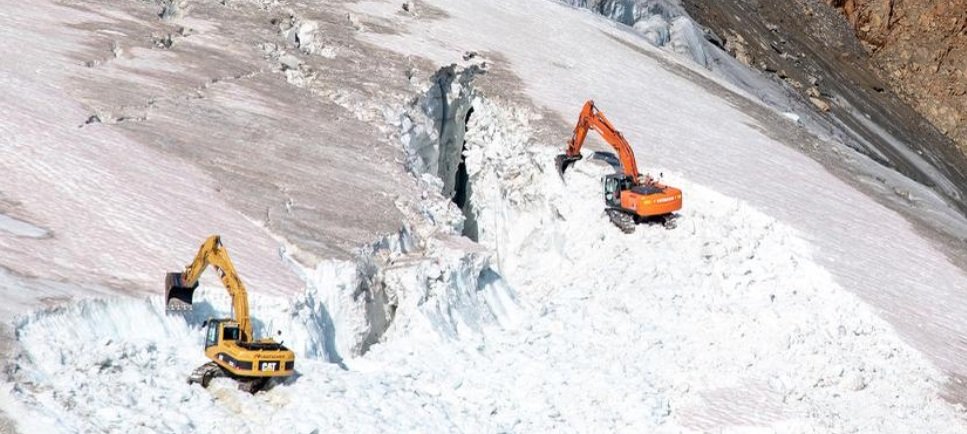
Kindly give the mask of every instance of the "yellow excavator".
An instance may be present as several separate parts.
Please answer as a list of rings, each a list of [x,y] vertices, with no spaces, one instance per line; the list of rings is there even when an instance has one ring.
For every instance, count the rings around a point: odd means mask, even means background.
[[[165,281],[166,312],[170,314],[191,312],[193,308],[192,301],[194,292],[198,285],[198,279],[209,265],[216,269],[222,282],[232,299],[234,318],[206,320],[207,330],[205,345],[205,354],[211,361],[195,369],[188,379],[189,384],[197,383],[207,387],[212,378],[225,376],[233,378],[238,382],[240,390],[255,393],[265,387],[272,378],[291,376],[294,372],[294,352],[270,338],[254,339],[246,291],[218,235],[212,235],[202,244],[193,262],[182,272],[167,273]]]

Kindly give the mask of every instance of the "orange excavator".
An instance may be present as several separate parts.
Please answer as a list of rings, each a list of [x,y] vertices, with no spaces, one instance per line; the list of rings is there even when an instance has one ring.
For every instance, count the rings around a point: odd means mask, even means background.
[[[582,158],[580,152],[590,128],[596,130],[607,143],[613,147],[619,156],[622,172],[608,175],[603,178],[606,210],[611,221],[625,233],[633,233],[638,222],[654,222],[663,224],[667,228],[674,228],[674,212],[682,208],[682,193],[679,189],[661,184],[648,175],[641,175],[638,170],[634,154],[629,144],[620,132],[616,130],[601,111],[597,109],[593,101],[588,100],[583,107],[571,138],[568,143],[566,153],[558,155],[555,160],[559,174],[563,177],[566,169]]]

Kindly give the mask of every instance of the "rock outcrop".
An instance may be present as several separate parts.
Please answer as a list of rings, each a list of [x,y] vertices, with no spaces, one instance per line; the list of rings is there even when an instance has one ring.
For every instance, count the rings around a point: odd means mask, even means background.
[[[719,40],[726,52],[794,91],[828,120],[847,132],[847,137],[838,139],[880,165],[893,169],[911,179],[934,188],[967,213],[967,146],[959,148],[951,138],[949,127],[946,134],[914,104],[904,100],[883,75],[843,15],[824,1],[837,0],[681,0],[686,12]],[[837,5],[856,14],[861,0],[840,0]]]
[[[944,133],[957,142],[961,150],[967,153],[967,0],[825,0],[828,4],[842,11],[883,77],[902,98]]]

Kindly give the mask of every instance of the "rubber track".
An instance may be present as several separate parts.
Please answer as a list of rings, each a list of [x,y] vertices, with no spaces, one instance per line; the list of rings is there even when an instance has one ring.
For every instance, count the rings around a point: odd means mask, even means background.
[[[633,233],[636,227],[636,223],[633,216],[616,209],[605,209],[612,223],[616,225],[621,231],[627,234]]]

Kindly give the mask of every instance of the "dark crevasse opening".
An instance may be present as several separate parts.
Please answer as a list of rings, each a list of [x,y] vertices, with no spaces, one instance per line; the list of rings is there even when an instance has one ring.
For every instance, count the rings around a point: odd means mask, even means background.
[[[472,191],[466,167],[466,142],[464,138],[461,144],[460,159],[455,176],[453,201],[463,212],[466,219],[464,225],[463,234],[476,242],[478,238],[478,233],[475,219],[471,210],[470,197]],[[467,112],[464,119],[464,132],[469,131],[469,123],[474,110],[471,106]]]
[[[434,84],[413,106],[414,110],[406,116],[407,121],[404,133],[404,147],[407,152],[407,164],[409,169],[419,176],[426,173],[437,176],[443,184],[439,192],[461,209],[464,219],[462,234],[474,241],[479,240],[475,214],[472,210],[472,180],[466,164],[466,151],[474,145],[467,143],[466,136],[470,130],[470,123],[475,113],[473,104],[477,96],[472,84],[474,77],[484,72],[476,66],[462,69],[452,65],[440,69],[430,80]]]
[[[460,159],[456,173],[453,201],[459,208],[463,209],[469,200],[467,186],[469,178],[467,173],[465,160],[466,144],[465,138],[461,144]],[[465,128],[465,132],[469,130],[469,121],[473,112],[472,106],[466,114],[464,122]]]

